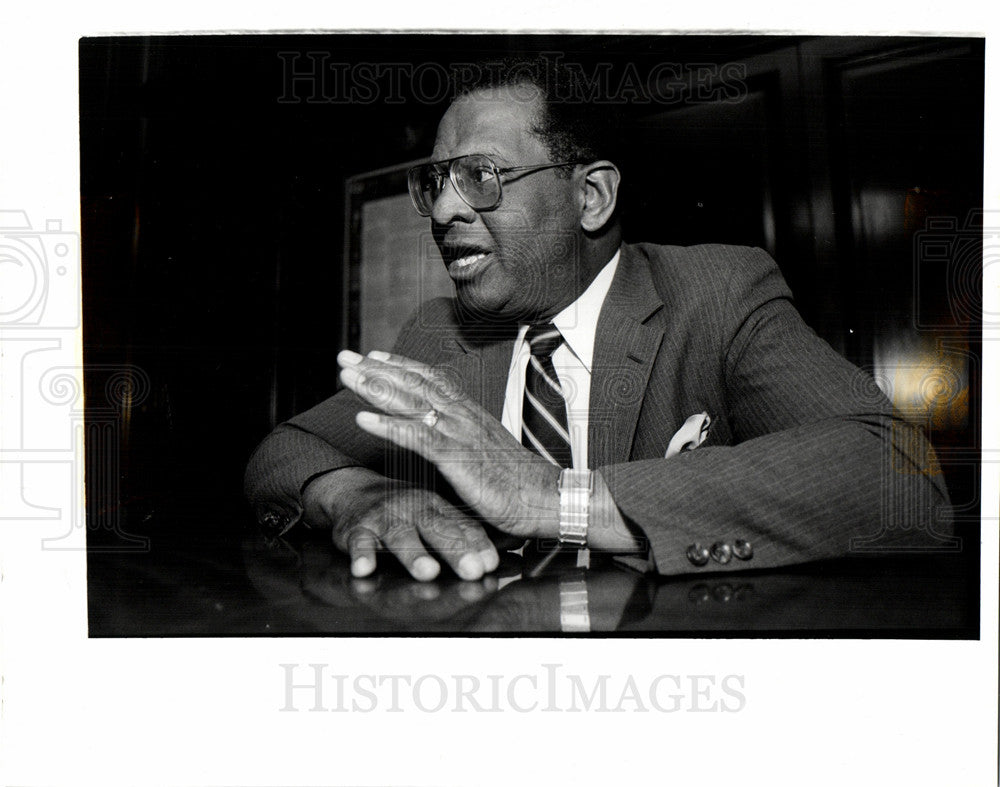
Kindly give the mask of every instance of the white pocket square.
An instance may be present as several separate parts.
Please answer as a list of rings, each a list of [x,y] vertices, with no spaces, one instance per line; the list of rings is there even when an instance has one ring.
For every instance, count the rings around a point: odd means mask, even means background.
[[[670,458],[683,452],[693,450],[703,443],[707,436],[711,425],[711,419],[707,412],[703,412],[690,416],[671,439],[664,458]]]

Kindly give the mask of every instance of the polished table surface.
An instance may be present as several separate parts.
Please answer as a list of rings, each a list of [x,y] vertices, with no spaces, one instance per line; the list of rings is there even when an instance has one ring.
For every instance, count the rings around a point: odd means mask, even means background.
[[[433,583],[413,582],[390,556],[384,556],[379,574],[363,580],[351,577],[348,561],[320,535],[284,540],[252,534],[228,539],[158,536],[141,552],[92,551],[88,556],[90,636],[324,635],[400,635],[711,636],[877,637],[896,638],[978,638],[978,579],[974,561],[964,554],[925,554],[851,558],[776,570],[687,575],[671,578],[639,573],[596,555],[588,570],[577,569],[573,556],[560,554],[539,572],[537,555],[504,553],[499,570],[477,582],[463,582],[445,572]],[[566,616],[569,603],[579,613],[581,599],[587,615]]]

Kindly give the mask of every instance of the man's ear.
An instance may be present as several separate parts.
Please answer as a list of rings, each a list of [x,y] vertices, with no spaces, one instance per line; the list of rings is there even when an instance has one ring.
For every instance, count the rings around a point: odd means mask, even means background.
[[[585,231],[596,232],[603,228],[611,217],[616,206],[618,189],[621,177],[618,169],[611,161],[600,160],[584,166],[584,201],[581,219],[581,226]]]

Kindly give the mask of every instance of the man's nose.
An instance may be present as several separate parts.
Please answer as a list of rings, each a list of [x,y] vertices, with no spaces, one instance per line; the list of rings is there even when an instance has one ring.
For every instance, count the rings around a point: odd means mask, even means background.
[[[472,223],[476,217],[476,211],[465,202],[458,193],[453,183],[448,179],[445,183],[442,191],[433,203],[431,215],[433,222],[439,224],[449,224],[457,222]]]

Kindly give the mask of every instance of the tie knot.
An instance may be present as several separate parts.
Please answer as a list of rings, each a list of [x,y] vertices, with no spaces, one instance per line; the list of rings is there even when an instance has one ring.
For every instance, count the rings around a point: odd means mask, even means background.
[[[558,330],[553,324],[549,324],[530,326],[525,338],[529,345],[531,354],[536,357],[543,358],[551,357],[552,353],[562,344],[563,338]]]

